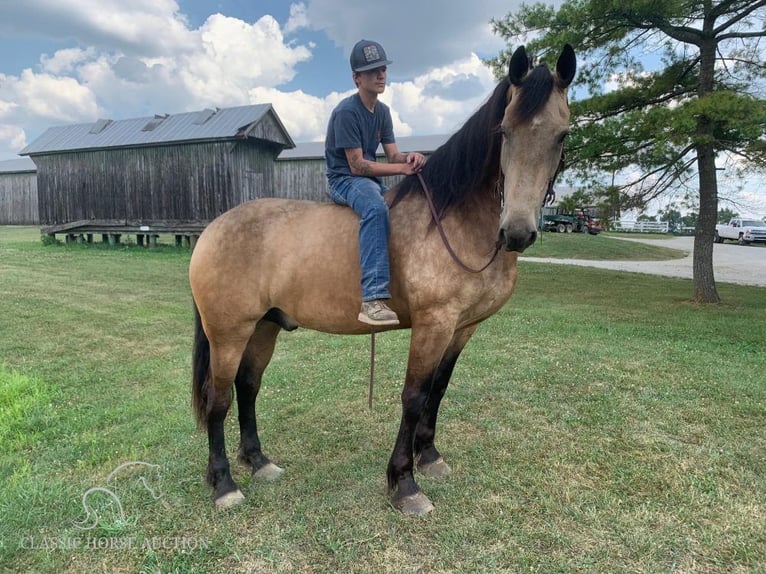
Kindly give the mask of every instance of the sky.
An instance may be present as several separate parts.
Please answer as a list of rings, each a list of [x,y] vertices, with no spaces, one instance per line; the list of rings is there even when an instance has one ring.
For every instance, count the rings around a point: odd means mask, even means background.
[[[352,46],[363,37],[381,42],[393,64],[389,66],[389,84],[381,99],[393,108],[396,136],[452,133],[481,105],[496,84],[491,72],[480,58],[495,57],[505,45],[490,29],[490,18],[501,18],[520,4],[520,0],[418,1],[353,2],[346,0],[304,0],[300,2],[269,0],[5,0],[0,0],[0,160],[12,158],[50,126],[93,122],[100,118],[121,119],[259,103],[271,103],[295,142],[323,140],[328,117],[338,101],[354,91],[348,59]]]
[[[387,89],[380,99],[391,106],[396,137],[453,133],[487,99],[497,81],[481,59],[496,57],[506,44],[491,31],[490,19],[500,19],[520,6],[523,0],[387,0],[383,2],[355,2],[348,0],[17,0],[0,0],[0,161],[17,158],[18,152],[52,126],[142,117],[240,105],[271,103],[294,142],[322,141],[329,116],[338,101],[354,92],[348,60],[352,46],[363,37],[382,43],[390,60]],[[760,183],[748,182],[744,209],[751,215],[766,216],[766,191]]]

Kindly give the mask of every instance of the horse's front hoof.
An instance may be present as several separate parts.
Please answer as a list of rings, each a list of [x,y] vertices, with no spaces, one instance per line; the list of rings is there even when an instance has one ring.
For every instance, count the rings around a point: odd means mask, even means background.
[[[244,502],[245,498],[241,491],[239,489],[227,493],[214,500],[215,509],[222,510],[234,507]]]
[[[417,469],[422,475],[428,478],[442,479],[448,477],[451,473],[451,468],[440,456],[437,460],[429,463],[418,464]]]
[[[392,502],[393,506],[406,515],[423,516],[434,510],[434,506],[428,498],[428,497],[421,492],[416,493],[408,496],[398,497],[394,497]]]
[[[270,462],[265,465],[256,471],[252,473],[253,478],[268,482],[276,480],[283,474],[284,471],[285,470]]]

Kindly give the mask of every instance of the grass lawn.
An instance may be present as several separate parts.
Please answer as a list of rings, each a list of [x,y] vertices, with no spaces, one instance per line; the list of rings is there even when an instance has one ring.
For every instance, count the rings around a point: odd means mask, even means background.
[[[583,233],[568,233],[542,232],[541,239],[524,252],[524,257],[546,257],[591,260],[663,260],[681,258],[685,257],[686,253],[680,250],[661,246],[622,240],[619,238],[632,239],[665,239],[673,236],[654,234],[647,234],[603,233],[595,236]]]
[[[409,332],[388,333],[377,338],[376,399],[372,412],[366,406],[369,340],[303,331],[282,334],[259,399],[259,428],[266,453],[287,471],[277,483],[256,483],[236,464],[233,472],[248,500],[229,512],[215,512],[203,479],[207,454],[207,437],[196,431],[190,410],[192,311],[187,279],[188,249],[42,245],[34,229],[0,228],[0,556],[0,572],[76,573],[360,572],[751,573],[766,569],[766,289],[718,284],[722,305],[706,307],[690,304],[691,281],[572,267],[565,287],[555,280],[561,270],[529,259],[520,264],[518,289],[508,306],[481,326],[459,361],[440,413],[437,442],[454,471],[447,481],[419,480],[437,510],[421,520],[402,516],[388,506],[384,492],[386,463],[398,428]],[[227,419],[228,448],[233,456],[238,443],[235,411]],[[630,244],[602,237],[568,235],[567,239]]]

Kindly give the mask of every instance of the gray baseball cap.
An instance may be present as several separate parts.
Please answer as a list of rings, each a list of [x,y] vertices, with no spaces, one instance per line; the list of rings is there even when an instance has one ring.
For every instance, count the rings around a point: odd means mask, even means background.
[[[393,63],[387,57],[383,47],[377,42],[363,39],[355,44],[350,56],[350,61],[352,72],[361,72],[375,69]]]

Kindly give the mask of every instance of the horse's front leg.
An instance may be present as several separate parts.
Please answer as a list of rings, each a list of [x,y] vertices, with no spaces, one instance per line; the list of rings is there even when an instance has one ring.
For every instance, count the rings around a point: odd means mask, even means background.
[[[392,499],[393,505],[404,513],[420,515],[430,512],[433,508],[431,501],[422,493],[413,476],[414,461],[413,456],[417,426],[427,405],[437,370],[452,337],[452,331],[447,329],[413,325],[408,364],[404,388],[401,395],[402,405],[402,417],[396,442],[388,464],[388,489],[393,492]]]
[[[451,473],[450,467],[444,460],[435,445],[435,432],[438,413],[441,401],[444,396],[455,366],[461,352],[476,329],[475,325],[456,332],[435,372],[430,392],[417,427],[414,443],[414,454],[418,471],[423,475],[430,478],[444,478]]]

